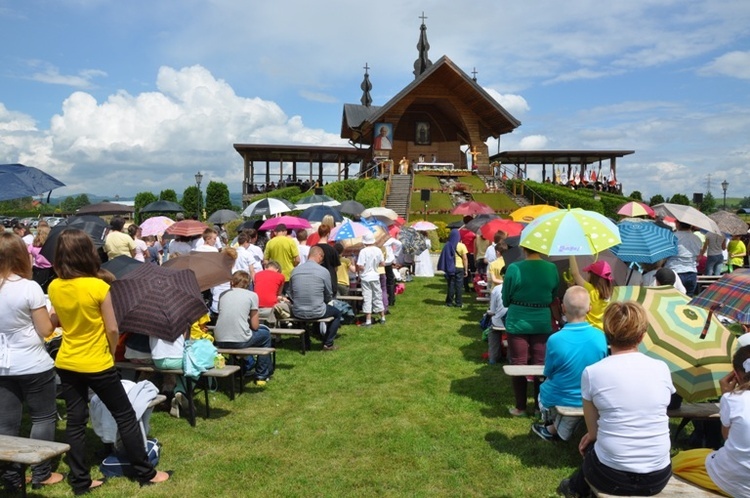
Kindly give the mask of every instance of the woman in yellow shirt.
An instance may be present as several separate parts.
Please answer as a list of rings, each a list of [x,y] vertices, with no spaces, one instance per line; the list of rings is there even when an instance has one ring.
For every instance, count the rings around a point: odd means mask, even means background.
[[[115,419],[131,468],[127,476],[143,485],[167,481],[171,473],[156,471],[147,457],[140,428],[132,407],[114,366],[114,354],[118,338],[118,327],[107,283],[97,277],[101,262],[88,235],[81,230],[69,229],[61,232],[56,245],[54,268],[59,278],[52,281],[49,287],[49,297],[63,330],[62,341],[55,363],[61,382],[61,392],[67,406],[66,440],[71,448],[67,455],[70,468],[69,482],[77,496],[102,485],[103,481],[92,481],[86,461],[85,433],[88,416],[89,387],[97,394]]]

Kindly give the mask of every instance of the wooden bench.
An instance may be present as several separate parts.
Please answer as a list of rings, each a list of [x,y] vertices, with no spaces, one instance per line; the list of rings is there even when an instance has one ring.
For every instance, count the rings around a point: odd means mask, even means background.
[[[364,301],[364,297],[360,295],[338,295],[335,299],[350,303],[355,314],[355,315],[361,311],[362,305]]]
[[[716,497],[720,495],[704,489],[673,475],[670,479],[666,487],[658,494],[653,496],[665,498],[701,498]],[[603,493],[591,487],[593,496],[601,498],[608,498],[617,496]]]
[[[227,365],[223,368],[219,369],[210,369],[202,373],[200,378],[230,378],[230,399],[234,401],[235,397],[234,375],[240,371],[240,367],[236,365]],[[183,370],[179,369],[162,370],[156,368],[152,365],[127,362],[118,362],[114,365],[121,370],[129,370],[144,373],[163,373],[184,376]],[[194,392],[198,382],[185,375],[186,391],[189,406],[188,415],[189,424],[194,427],[196,422],[194,403]],[[206,414],[205,418],[210,418],[209,390],[207,386],[204,390]]]
[[[521,376],[525,377],[532,376],[543,376],[544,365],[503,365],[503,371],[506,375],[513,376]]]
[[[308,351],[310,349],[311,341],[311,331],[312,327],[316,324],[324,323],[328,324],[334,320],[334,317],[330,317],[311,319],[304,319],[292,316],[286,320],[294,323],[298,323],[302,324],[304,331],[304,339],[305,347]]]
[[[272,337],[278,338],[284,336],[294,336],[300,338],[301,349],[301,353],[305,356],[306,350],[305,329],[295,328],[286,328],[282,327],[272,328],[269,327]]]
[[[704,275],[697,275],[697,291],[701,291],[712,284],[719,280],[723,275],[714,275],[710,276]]]
[[[58,456],[70,450],[70,446],[64,443],[12,436],[0,435],[0,461],[15,463],[21,465],[21,475],[25,477],[26,469],[29,465],[34,465]],[[26,485],[21,485],[21,495],[26,497]]]
[[[236,365],[240,367],[239,375],[243,377],[245,370],[238,358],[244,358],[248,356],[271,356],[273,368],[275,371],[276,363],[276,348],[266,348],[250,347],[248,348],[240,348],[236,349],[230,348],[217,348],[218,353],[228,355],[230,365]],[[241,395],[243,391],[244,382],[240,378],[240,385],[239,390]]]

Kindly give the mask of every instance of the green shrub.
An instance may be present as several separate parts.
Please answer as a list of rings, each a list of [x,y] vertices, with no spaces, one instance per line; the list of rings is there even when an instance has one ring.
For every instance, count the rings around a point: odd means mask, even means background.
[[[367,180],[361,179],[348,179],[327,184],[324,188],[324,193],[340,202],[347,200],[354,200],[359,190],[366,184]]]
[[[379,180],[366,180],[363,186],[356,192],[355,200],[359,202],[365,206],[365,208],[376,207],[381,206],[382,201],[384,198],[386,183]]]
[[[428,232],[431,242],[433,250],[438,248],[438,242],[443,242],[447,241],[450,233],[451,229],[447,227],[447,222],[437,220],[432,222],[439,228],[435,230]]]

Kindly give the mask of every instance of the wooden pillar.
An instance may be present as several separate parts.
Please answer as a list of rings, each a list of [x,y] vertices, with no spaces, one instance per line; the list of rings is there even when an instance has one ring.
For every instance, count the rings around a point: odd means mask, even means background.
[[[265,183],[266,187],[270,184],[271,180],[270,179],[270,161],[266,159]]]
[[[543,184],[546,180],[546,163],[543,163],[542,166],[542,182]],[[554,171],[554,166],[553,169]]]
[[[311,155],[309,161],[309,182],[312,183],[313,181],[313,160]]]
[[[323,179],[323,161],[319,159],[318,166],[318,179],[319,185],[321,188],[324,184]]]
[[[612,157],[610,160],[612,175],[613,178],[616,182],[617,180],[616,169],[616,157]]]

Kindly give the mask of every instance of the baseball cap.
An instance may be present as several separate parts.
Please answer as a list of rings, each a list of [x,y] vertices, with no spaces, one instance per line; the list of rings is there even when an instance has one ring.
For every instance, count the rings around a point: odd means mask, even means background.
[[[589,272],[599,276],[600,277],[611,281],[613,280],[612,271],[609,263],[603,260],[599,260],[584,268],[583,271]]]

